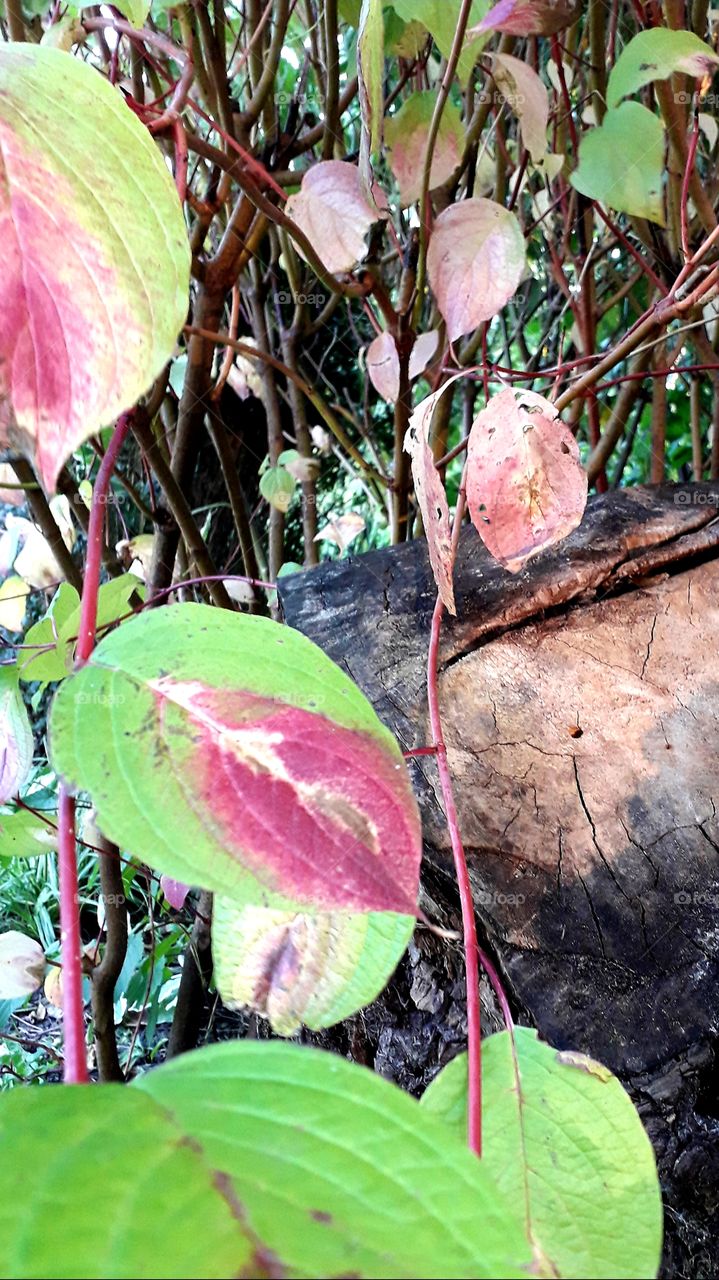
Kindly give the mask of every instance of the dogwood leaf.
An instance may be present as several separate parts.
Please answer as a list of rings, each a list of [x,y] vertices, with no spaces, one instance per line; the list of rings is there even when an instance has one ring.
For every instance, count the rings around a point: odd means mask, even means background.
[[[13,665],[1,665],[0,670],[0,804],[4,804],[18,793],[27,780],[32,766],[34,744],[32,730],[27,712],[20,693],[17,668]]]
[[[371,342],[367,350],[366,360],[368,374],[373,385],[380,395],[390,403],[394,403],[399,395],[399,359],[395,341],[390,331],[384,331]],[[427,333],[418,335],[410,355],[408,372],[410,383],[421,375],[434,358],[438,347],[439,335],[438,330],[432,330]]]
[[[558,542],[576,527],[582,517],[587,499],[587,476],[582,466],[576,441],[549,401],[534,393],[506,389],[490,399],[473,423],[468,443],[466,493],[471,518],[489,552],[511,572],[517,572],[529,558]]]
[[[625,46],[610,73],[607,88],[607,104],[610,109],[616,107],[622,99],[636,92],[646,84],[656,80],[665,79],[674,73],[682,73],[695,78],[713,74],[719,64],[719,54],[690,31],[656,27],[640,32]]]
[[[64,681],[56,695],[50,718],[51,755],[55,769],[74,787],[89,791],[104,835],[172,878],[232,896],[249,874],[259,882],[255,900],[261,906],[263,888],[312,909],[415,912],[421,844],[418,812],[401,752],[360,691],[316,646],[297,632],[263,618],[227,613],[190,603],[140,614],[100,642],[87,665]]]
[[[42,481],[52,489],[62,463],[75,447],[130,406],[148,389],[168,358],[185,317],[188,297],[190,252],[179,200],[162,154],[117,90],[86,61],[56,48],[28,43],[0,44],[0,237],[4,246],[0,315],[0,400],[6,396],[10,411],[1,441],[22,447],[35,459]]]
[[[449,510],[446,495],[429,442],[433,414],[439,399],[459,375],[455,375],[438,390],[422,400],[411,415],[403,447],[410,455],[415,494],[422,516],[432,570],[442,602],[452,614],[456,614],[452,576],[454,556],[452,548]]]
[[[365,237],[371,226],[381,216],[377,208],[370,204],[364,192],[358,167],[343,161],[331,160],[317,163],[304,173],[299,193],[289,196],[284,209],[317,249],[322,261],[330,272],[335,274],[349,272],[367,253]]]
[[[447,325],[449,340],[453,341],[495,315],[515,293],[523,273],[525,262],[525,246],[523,234],[515,215],[497,203],[484,198],[472,198],[448,207],[436,218],[429,244],[427,266],[430,284]]]
[[[15,930],[11,930],[0,934],[0,999],[4,1000],[20,998],[33,993],[43,982],[45,970],[45,956],[42,948],[37,941]]]
[[[646,107],[634,101],[626,101],[607,112],[601,126],[588,130],[582,137],[579,150],[579,166],[571,176],[571,183],[580,192],[617,210],[649,219],[663,226],[662,180],[664,161],[664,129],[658,117]]]
[[[541,35],[551,35],[570,25],[580,16],[582,8],[581,0],[499,0],[477,26],[467,34],[484,34],[490,31],[495,31],[518,36]]]
[[[420,199],[422,176],[430,125],[436,102],[436,91],[428,90],[411,94],[395,114],[385,117],[385,138],[390,166],[399,186],[402,205],[407,206]],[[439,186],[451,176],[460,162],[465,138],[465,132],[459,109],[451,100],[445,104],[434,148],[430,173],[430,191]]]
[[[494,79],[500,92],[520,121],[523,141],[535,165],[541,161],[546,151],[546,137],[549,115],[549,101],[547,89],[538,75],[526,62],[507,54],[494,53],[492,57]]]

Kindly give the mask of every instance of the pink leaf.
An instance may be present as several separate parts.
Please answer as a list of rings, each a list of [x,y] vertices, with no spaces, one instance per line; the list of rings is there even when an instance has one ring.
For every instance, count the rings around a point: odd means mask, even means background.
[[[523,142],[535,164],[541,161],[547,150],[546,141],[549,113],[549,101],[547,89],[538,75],[525,61],[509,55],[497,53],[492,55],[494,78],[500,92],[520,121]]]
[[[190,886],[182,882],[165,875],[162,875],[160,879],[160,887],[167,901],[172,908],[176,910],[181,910],[185,902],[187,896],[190,890]]]
[[[397,112],[385,120],[385,137],[391,169],[399,185],[402,206],[407,206],[420,199],[423,169],[430,127],[436,101],[436,91],[428,90],[410,95]],[[465,140],[465,131],[458,106],[448,100],[442,115],[433,153],[430,176],[430,190],[435,189],[451,177],[460,162]]]
[[[0,666],[0,804],[4,804],[15,796],[27,780],[32,767],[33,751],[33,736],[27,712],[19,689],[17,668],[13,666]]]
[[[11,930],[0,935],[0,1000],[17,999],[32,993],[42,984],[45,970],[45,956],[42,948],[37,941],[17,931]]]
[[[499,0],[479,23],[467,32],[467,38],[495,30],[507,34],[521,36],[554,34],[572,24],[580,15],[582,7],[581,0]]]
[[[549,401],[534,393],[507,389],[494,396],[473,423],[468,446],[466,492],[471,518],[489,552],[511,572],[518,572],[527,560],[567,536],[580,523],[587,500],[587,475],[581,464],[577,443]]]
[[[370,204],[363,190],[358,167],[342,161],[331,160],[317,163],[304,174],[299,192],[289,197],[285,207],[286,212],[314,245],[322,261],[331,273],[338,274],[350,271],[366,254],[365,236],[371,227],[382,215],[378,209]]]
[[[481,197],[463,201],[444,210],[435,222],[430,241],[427,260],[429,281],[447,325],[449,340],[453,341],[495,315],[513,295],[521,279],[525,263],[524,237],[515,215],[495,202]]]
[[[391,403],[395,402],[399,394],[399,359],[394,339],[389,331],[384,331],[375,338],[367,349],[367,369],[371,382],[382,398]],[[440,335],[436,329],[417,337],[410,355],[409,366],[409,378],[411,382],[422,374],[435,356]]]
[[[453,565],[449,511],[445,491],[428,440],[433,414],[439,399],[460,374],[454,376],[444,386],[421,401],[411,416],[404,443],[405,450],[410,454],[415,493],[422,516],[428,547],[430,562],[440,596],[448,611],[456,615],[452,577]]]

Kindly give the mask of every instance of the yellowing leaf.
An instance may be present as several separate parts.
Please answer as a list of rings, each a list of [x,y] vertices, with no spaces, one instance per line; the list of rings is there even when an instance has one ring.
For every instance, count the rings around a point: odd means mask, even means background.
[[[577,443],[549,401],[534,393],[507,389],[494,396],[473,423],[468,444],[466,489],[470,516],[489,552],[511,572],[518,572],[529,558],[560,541],[580,523],[587,500],[587,476],[581,464]]]
[[[380,395],[390,403],[394,403],[399,396],[399,359],[394,339],[389,331],[384,331],[375,338],[368,348],[366,357],[367,369],[371,382]],[[410,355],[408,372],[410,383],[419,377],[433,360],[437,350],[439,334],[436,329],[417,337]]]
[[[187,312],[190,254],[182,213],[163,155],[120,94],[89,62],[58,49],[29,43],[0,44],[0,239],[4,247],[0,297],[0,401],[5,397],[11,412],[1,438],[34,456],[42,481],[51,490],[63,461],[78,444],[132,406],[165,365]]]
[[[12,632],[18,632],[22,630],[26,608],[26,600],[29,590],[27,583],[21,578],[17,576],[10,576],[0,584],[0,626]]]
[[[523,273],[525,262],[525,247],[523,234],[515,215],[490,199],[475,198],[462,201],[444,210],[436,220],[430,239],[427,261],[429,281],[447,325],[449,340],[453,341],[495,315],[515,293]]]
[[[360,170],[367,187],[371,187],[372,176],[369,155],[376,153],[381,146],[384,96],[384,24],[382,0],[362,0],[357,37],[357,68],[362,131],[360,150]]]
[[[616,107],[622,99],[636,92],[647,83],[668,77],[675,72],[698,78],[713,74],[719,64],[719,54],[690,31],[669,29],[660,26],[638,32],[623,49],[610,73],[607,88],[607,104],[610,109]]]
[[[289,197],[285,207],[287,215],[293,219],[315,247],[327,269],[334,274],[349,272],[367,253],[365,236],[375,221],[381,216],[377,208],[370,205],[364,192],[358,168],[343,161],[330,160],[317,163],[305,172],[299,192]]]
[[[34,744],[32,731],[27,712],[20,693],[17,667],[5,665],[0,667],[0,804],[4,804],[15,796],[26,782],[32,767]]]
[[[293,1035],[302,1023],[315,1031],[343,1020],[376,998],[387,982],[406,947],[414,927],[414,917],[388,913],[306,913],[245,905],[218,895],[214,904],[212,942],[215,980],[224,1003],[230,1007],[248,1007],[267,1018],[276,1034]]]
[[[450,379],[438,390],[422,400],[411,415],[404,443],[405,450],[410,454],[415,493],[422,516],[432,569],[441,599],[451,614],[456,614],[452,576],[453,560],[449,511],[445,492],[429,443],[429,436],[433,415],[438,401],[444,393],[461,374]]]
[[[37,941],[17,931],[11,930],[0,935],[0,999],[4,1000],[20,998],[33,993],[43,982],[45,970],[45,956],[42,948]]]
[[[411,94],[395,114],[388,116],[385,121],[385,136],[389,162],[399,186],[402,205],[406,206],[420,199],[423,170],[430,125],[436,101],[436,91],[430,90]],[[439,186],[451,176],[459,164],[464,146],[465,132],[458,107],[452,101],[446,101],[433,153],[430,175],[430,190]]]
[[[520,122],[523,142],[535,164],[540,162],[546,151],[546,136],[549,114],[549,102],[547,89],[538,75],[525,61],[507,54],[492,54],[494,80],[500,92]]]

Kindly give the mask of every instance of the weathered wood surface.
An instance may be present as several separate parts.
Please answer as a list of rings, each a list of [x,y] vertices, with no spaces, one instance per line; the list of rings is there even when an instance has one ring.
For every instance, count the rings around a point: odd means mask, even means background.
[[[514,577],[490,560],[472,529],[463,531],[455,580],[459,616],[444,626],[439,693],[482,940],[501,968],[516,1014],[556,1045],[589,1051],[616,1070],[634,1094],[657,1148],[670,1209],[665,1275],[710,1275],[719,1271],[717,1187],[719,1108],[716,1038],[719,955],[719,626],[719,486],[689,485],[678,489],[636,489],[591,500],[583,525],[558,550],[539,557]],[[425,691],[427,638],[435,595],[423,541],[397,549],[344,560],[283,580],[281,594],[286,620],[316,640],[362,687],[406,750],[429,742]],[[411,1087],[421,1087],[463,1041],[461,968],[457,951],[418,931],[416,945],[378,1009],[369,1011],[350,1029],[346,1048]],[[425,756],[411,762],[425,830],[425,911],[443,924],[456,924],[456,892],[433,759]],[[498,1025],[488,998],[487,1023]]]

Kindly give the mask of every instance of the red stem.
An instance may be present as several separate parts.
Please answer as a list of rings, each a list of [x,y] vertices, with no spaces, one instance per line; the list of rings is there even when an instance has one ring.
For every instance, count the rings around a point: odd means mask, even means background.
[[[438,675],[439,642],[444,606],[438,595],[432,618],[427,665],[427,687],[430,722],[437,760],[440,784],[454,861],[461,905],[465,962],[468,1041],[468,1145],[475,1154],[481,1156],[481,1026],[479,984],[479,956],[471,884],[457,816],[451,776],[447,760],[439,706]],[[464,489],[461,485],[453,527],[453,552],[456,551],[464,509]]]
[[[75,801],[61,784],[58,801],[58,834],[60,913],[64,1043],[63,1079],[66,1084],[88,1084],[82,985],[82,948],[80,930],[79,901],[75,836]]]
[[[131,427],[131,413],[124,413],[118,420],[100,466],[93,491],[88,531],[87,555],[82,595],[80,624],[76,652],[76,666],[81,667],[88,661],[94,647],[97,617],[97,608],[102,556],[105,513],[111,478],[120,451]]]

